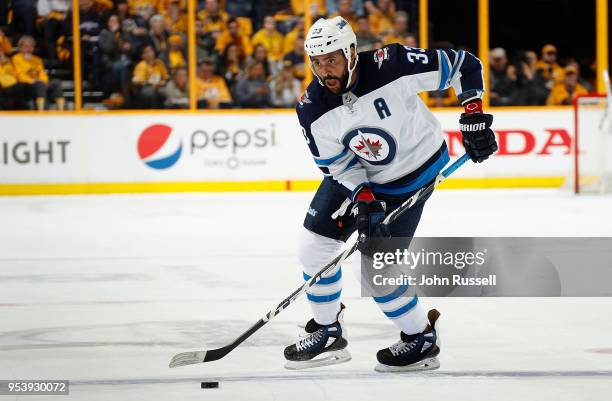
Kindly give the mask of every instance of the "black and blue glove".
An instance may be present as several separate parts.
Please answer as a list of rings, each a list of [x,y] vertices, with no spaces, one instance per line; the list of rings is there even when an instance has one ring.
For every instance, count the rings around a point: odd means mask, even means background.
[[[480,100],[478,100],[464,105],[466,112],[461,114],[460,121],[460,128],[462,135],[463,146],[473,162],[482,162],[499,149],[495,138],[494,132],[490,128],[493,121],[493,115],[482,113],[482,108]]]
[[[388,227],[382,223],[385,217],[386,209],[385,201],[377,200],[372,192],[369,188],[364,186],[357,193],[354,198],[354,204],[352,212],[355,216],[355,223],[359,236],[358,238],[360,243],[365,243],[369,239],[373,237],[383,237],[388,236]]]

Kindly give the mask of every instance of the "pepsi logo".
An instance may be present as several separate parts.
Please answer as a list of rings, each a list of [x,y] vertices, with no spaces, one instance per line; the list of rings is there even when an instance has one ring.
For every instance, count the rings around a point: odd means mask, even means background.
[[[154,169],[161,170],[171,168],[179,159],[182,152],[182,143],[178,135],[172,135],[172,127],[162,124],[156,124],[148,127],[143,130],[138,139],[137,147],[140,158],[146,165]]]

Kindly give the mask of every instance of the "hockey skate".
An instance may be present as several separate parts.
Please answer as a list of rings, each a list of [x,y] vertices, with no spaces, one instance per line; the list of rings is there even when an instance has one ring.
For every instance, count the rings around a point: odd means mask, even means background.
[[[351,355],[346,348],[348,344],[343,323],[343,315],[345,307],[342,305],[337,317],[337,321],[333,324],[324,326],[317,323],[312,319],[304,326],[305,333],[301,335],[297,342],[285,348],[284,355],[287,360],[285,368],[293,370],[311,368],[332,365],[347,362],[351,359]]]
[[[437,369],[440,365],[437,356],[440,352],[437,322],[440,314],[436,309],[432,309],[428,313],[429,326],[421,333],[410,335],[401,332],[399,341],[387,348],[378,351],[377,355],[377,359],[379,363],[374,369],[379,372],[399,372],[420,371]]]

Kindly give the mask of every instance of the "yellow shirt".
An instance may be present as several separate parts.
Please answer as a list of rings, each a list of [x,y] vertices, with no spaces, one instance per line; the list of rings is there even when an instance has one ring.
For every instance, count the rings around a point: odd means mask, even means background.
[[[8,59],[4,62],[0,62],[0,87],[5,88],[11,87],[17,83],[17,75],[15,70],[12,64]]]
[[[388,16],[380,12],[381,13],[370,14],[368,17],[368,21],[370,25],[372,33],[376,36],[387,32],[392,30],[393,26],[393,16]]]
[[[173,22],[170,15],[166,12],[164,15],[164,23],[170,33],[187,33],[187,15],[181,14],[177,20]]]
[[[257,44],[261,44],[267,49],[268,53],[268,58],[274,61],[277,61],[281,59],[283,55],[283,35],[276,31],[272,32],[271,34],[264,29],[260,29],[252,38],[252,44],[254,48]]]
[[[228,103],[233,101],[224,79],[214,74],[210,80],[205,81],[199,78],[196,81],[196,95],[198,99],[205,99],[216,106],[219,103]]]
[[[241,48],[244,55],[251,55],[253,48],[250,40],[247,36],[239,34],[236,38],[233,38],[227,29],[221,33],[217,39],[215,48],[219,53],[223,53],[225,49],[230,43],[234,43],[240,48]]]
[[[180,51],[173,50],[175,51],[169,51],[168,56],[169,61],[171,69],[175,69],[177,67],[179,67],[186,66],[186,62],[184,58],[183,53],[179,50]]]
[[[30,59],[26,59],[22,53],[17,53],[12,58],[12,62],[16,72],[18,81],[24,83],[33,83],[38,80],[48,84],[48,76],[45,70],[42,59],[36,56],[32,55]]]
[[[301,15],[305,13],[304,6],[305,2],[302,0],[291,0],[290,2],[293,11],[295,15]],[[325,0],[315,0],[311,2],[317,4],[317,15],[325,15],[326,13]]]
[[[10,41],[6,36],[2,36],[1,38],[0,36],[0,49],[2,49],[2,51],[7,57],[12,51],[12,46]]]
[[[288,33],[287,34],[284,39],[283,44],[283,55],[285,55],[290,52],[294,50],[296,39],[302,32],[303,31],[294,29]]]
[[[95,0],[94,3],[94,9],[98,12],[100,13],[108,11],[113,9],[114,6],[113,1],[109,0]]]
[[[558,83],[562,82],[565,74],[563,69],[560,65],[556,63],[550,64],[545,63],[542,59],[536,62],[535,67],[536,71],[542,71],[543,77],[547,80],[553,80]]]
[[[156,5],[157,13],[162,14],[164,14],[168,7],[168,4],[172,1],[170,0],[157,0]],[[181,10],[186,10],[187,8],[187,0],[180,0],[179,2],[179,6]]]
[[[130,14],[138,15],[139,13],[139,8],[143,7],[144,6],[151,6],[156,9],[158,5],[156,0],[128,0],[128,7]]]
[[[160,59],[156,59],[152,65],[143,60],[137,64],[134,70],[133,75],[132,82],[139,84],[156,84],[163,80],[167,80],[169,76],[168,72],[164,64]]]
[[[579,84],[577,84],[571,96],[566,87],[564,83],[557,83],[551,91],[547,100],[547,105],[571,105],[573,101],[577,96],[587,94],[588,92],[586,88]]]
[[[397,36],[392,32],[390,33],[384,37],[384,43],[382,44],[387,45],[396,43],[403,44],[404,42],[404,38],[401,36]]]
[[[222,31],[226,28],[226,24],[230,17],[225,11],[220,11],[217,19],[213,20],[206,9],[202,9],[197,15],[197,18],[203,22],[203,28],[205,32],[209,32]]]

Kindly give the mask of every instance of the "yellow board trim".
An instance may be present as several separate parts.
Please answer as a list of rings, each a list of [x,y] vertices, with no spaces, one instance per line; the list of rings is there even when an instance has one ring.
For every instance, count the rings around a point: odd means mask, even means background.
[[[315,191],[318,187],[321,180],[298,180],[292,181],[273,180],[269,181],[221,182],[176,182],[102,183],[22,184],[0,184],[0,195],[7,196],[32,195],[65,195],[90,194],[160,193],[193,192],[268,192],[291,191]],[[480,189],[503,188],[555,188],[563,185],[566,177],[498,177],[496,178],[450,178],[440,185],[440,189]]]

